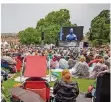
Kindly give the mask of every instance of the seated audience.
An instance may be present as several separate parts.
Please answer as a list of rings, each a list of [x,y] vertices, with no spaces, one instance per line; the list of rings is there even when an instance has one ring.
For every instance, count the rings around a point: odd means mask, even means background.
[[[104,60],[102,59],[99,60],[99,61],[95,66],[89,77],[91,78],[95,78],[93,79],[97,78],[98,73],[99,73],[103,71],[108,70],[108,66],[104,64]]]
[[[72,68],[72,75],[75,77],[89,77],[89,68],[86,62],[84,61],[86,61],[85,57],[81,57],[79,62],[75,63],[77,64]]]

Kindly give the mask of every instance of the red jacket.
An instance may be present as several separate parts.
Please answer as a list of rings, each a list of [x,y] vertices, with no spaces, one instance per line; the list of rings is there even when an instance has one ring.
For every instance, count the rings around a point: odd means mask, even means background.
[[[92,63],[98,63],[99,61],[99,59],[95,59],[91,61],[88,63],[89,67]]]
[[[21,72],[20,71],[22,66],[22,62],[18,59],[17,58],[15,59],[17,63],[16,65],[17,71]]]

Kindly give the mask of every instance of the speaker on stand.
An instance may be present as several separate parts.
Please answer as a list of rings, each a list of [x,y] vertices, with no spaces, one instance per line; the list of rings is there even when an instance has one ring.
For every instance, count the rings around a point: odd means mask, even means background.
[[[44,32],[42,32],[41,34],[42,46],[44,43]]]
[[[55,38],[56,42],[55,40],[56,43],[56,46],[59,46],[59,44],[60,32],[58,32],[58,35],[56,39]]]
[[[88,42],[84,42],[83,47],[88,47],[89,45],[89,43]]]

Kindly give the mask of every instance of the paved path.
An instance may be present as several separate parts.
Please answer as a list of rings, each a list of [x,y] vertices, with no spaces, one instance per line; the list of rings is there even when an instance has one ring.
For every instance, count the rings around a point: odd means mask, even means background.
[[[77,98],[77,102],[92,102],[91,98],[86,98],[83,96],[85,95],[80,93],[78,97]]]

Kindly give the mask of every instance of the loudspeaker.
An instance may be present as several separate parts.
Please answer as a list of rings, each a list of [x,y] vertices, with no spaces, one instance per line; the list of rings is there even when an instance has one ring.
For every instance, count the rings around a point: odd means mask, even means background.
[[[44,32],[42,32],[41,39],[44,40]]]
[[[56,43],[54,44],[57,46],[59,46],[59,42],[60,32],[58,32],[57,38],[55,40]]]
[[[90,34],[89,39],[90,40],[92,40],[92,34]]]
[[[84,42],[83,47],[88,47],[89,45],[89,43],[88,42]]]

